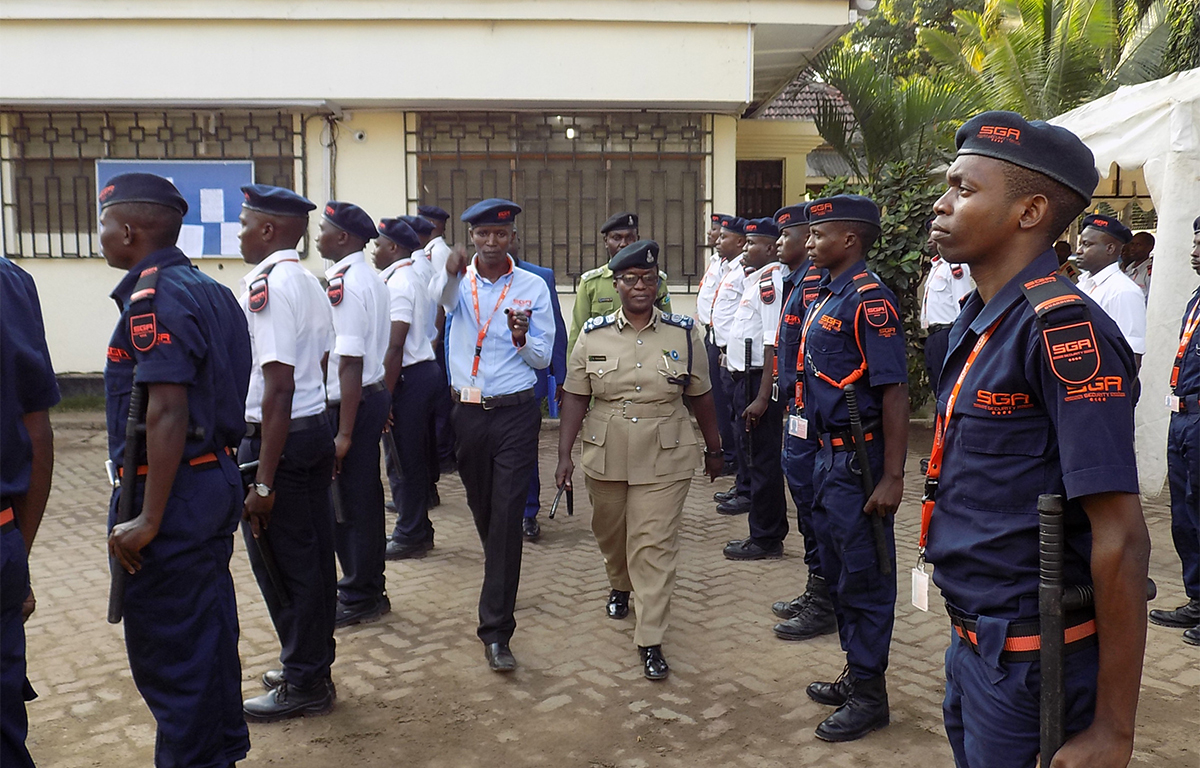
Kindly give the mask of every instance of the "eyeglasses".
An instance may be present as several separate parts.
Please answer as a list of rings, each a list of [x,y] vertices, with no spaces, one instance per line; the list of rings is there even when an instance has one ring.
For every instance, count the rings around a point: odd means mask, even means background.
[[[657,287],[659,280],[659,275],[652,273],[640,275],[630,274],[624,274],[620,275],[615,278],[626,286],[631,288],[635,286],[640,282],[648,288],[653,288]]]

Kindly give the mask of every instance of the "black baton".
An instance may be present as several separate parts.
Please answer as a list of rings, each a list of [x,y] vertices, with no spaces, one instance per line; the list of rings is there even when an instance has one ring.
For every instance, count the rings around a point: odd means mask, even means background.
[[[271,545],[267,529],[261,527],[258,536],[251,536],[262,561],[269,580],[272,585],[282,607],[290,608],[292,604],[292,598],[281,573]],[[259,464],[258,460],[238,465],[243,483],[243,490],[247,490],[254,481],[254,477]]]
[[[115,526],[132,520],[140,512],[135,507],[138,476],[137,469],[145,431],[139,428],[144,420],[146,409],[146,389],[142,384],[134,383],[131,391],[126,426],[122,468]],[[123,600],[128,573],[116,558],[110,555],[111,580],[107,614],[107,622],[114,624],[121,623],[123,612]],[[135,383],[137,366],[132,373]]]
[[[865,500],[869,500],[875,489],[875,484],[867,450],[864,430],[858,405],[856,388],[853,383],[848,383],[844,388],[855,450],[861,472],[860,476]],[[870,514],[872,531],[880,572],[884,576],[891,576],[892,570],[882,519],[878,515]]]
[[[745,347],[744,371],[745,403],[744,408],[749,407],[754,398],[752,398],[750,369],[753,349],[753,339],[747,337],[744,341]],[[750,425],[745,423],[745,445],[747,468],[752,470],[754,466],[753,449],[753,439]]]
[[[1064,497],[1056,494],[1043,494],[1038,497],[1037,507],[1039,514],[1039,604],[1041,685],[1040,692],[1040,765],[1048,766],[1064,740],[1065,684],[1064,671],[1063,557],[1064,529],[1063,523]]]
[[[332,479],[330,489],[332,496],[332,505],[336,522],[340,524],[346,522],[343,501],[340,492],[339,478],[335,475]]]

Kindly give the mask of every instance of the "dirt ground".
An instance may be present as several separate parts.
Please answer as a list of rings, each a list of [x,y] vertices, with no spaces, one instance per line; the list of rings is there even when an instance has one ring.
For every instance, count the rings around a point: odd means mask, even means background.
[[[876,766],[927,768],[952,764],[941,725],[942,655],[950,634],[944,614],[910,607],[907,571],[914,562],[920,488],[916,461],[928,452],[928,429],[913,432],[906,498],[897,522],[900,592],[888,680],[892,715],[891,727],[849,745],[818,742],[812,730],[829,711],[806,698],[805,684],[838,675],[844,663],[834,635],[794,645],[773,638],[770,602],[791,597],[802,587],[801,543],[793,531],[784,560],[735,564],[720,556],[724,541],[745,536],[745,519],[715,515],[710,494],[729,485],[696,479],[686,508],[672,622],[664,648],[673,673],[664,684],[641,678],[630,621],[610,621],[602,611],[608,587],[590,528],[586,493],[578,494],[575,517],[542,518],[543,538],[526,546],[513,649],[521,668],[509,677],[488,672],[474,629],[483,555],[456,475],[441,481],[442,505],[433,511],[437,547],[424,559],[387,564],[392,611],[379,622],[339,631],[334,677],[340,698],[330,715],[250,728],[253,746],[244,766],[569,766],[578,768],[736,766]],[[106,501],[103,414],[68,414],[55,418],[58,459],[50,505],[33,554],[33,582],[40,606],[28,625],[30,678],[41,697],[30,705],[30,748],[38,765],[55,767],[151,765],[155,725],[132,683],[119,629],[104,622],[108,577],[103,543]],[[1200,649],[1183,645],[1178,632],[1151,626],[1133,765],[1160,768],[1195,768],[1200,762]],[[245,696],[260,693],[259,675],[277,664],[278,645],[239,539],[232,561],[242,625],[241,650]],[[1174,607],[1183,601],[1164,497],[1145,506],[1155,547],[1150,571],[1160,586],[1159,607]],[[542,435],[541,476],[550,477],[557,432],[548,427]]]

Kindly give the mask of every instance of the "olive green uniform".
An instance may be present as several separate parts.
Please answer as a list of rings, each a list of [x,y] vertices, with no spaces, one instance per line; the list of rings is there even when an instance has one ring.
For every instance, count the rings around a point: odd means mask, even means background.
[[[610,314],[621,306],[613,281],[613,271],[605,265],[584,273],[581,277],[576,295],[568,337],[567,353],[570,355],[584,325],[589,319]],[[672,307],[666,283],[667,275],[660,271],[660,279],[655,304],[658,309],[669,313]]]
[[[593,507],[592,528],[603,555],[612,589],[637,593],[635,641],[641,647],[660,645],[668,623],[670,602],[675,580],[679,525],[690,482],[701,459],[701,450],[682,396],[701,396],[711,388],[703,337],[690,317],[655,312],[652,321],[639,332],[618,311],[586,322],[570,359],[564,390],[573,394],[594,398],[582,426],[582,462],[587,490]]]

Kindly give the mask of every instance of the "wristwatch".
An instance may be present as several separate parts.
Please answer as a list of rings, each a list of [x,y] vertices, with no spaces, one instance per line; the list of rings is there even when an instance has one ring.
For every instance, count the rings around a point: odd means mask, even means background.
[[[257,495],[264,498],[268,497],[275,491],[265,483],[256,482],[251,485]]]
[[[704,451],[704,455],[707,457],[715,458],[723,455],[723,451],[721,449],[711,450],[711,451],[706,448]]]

